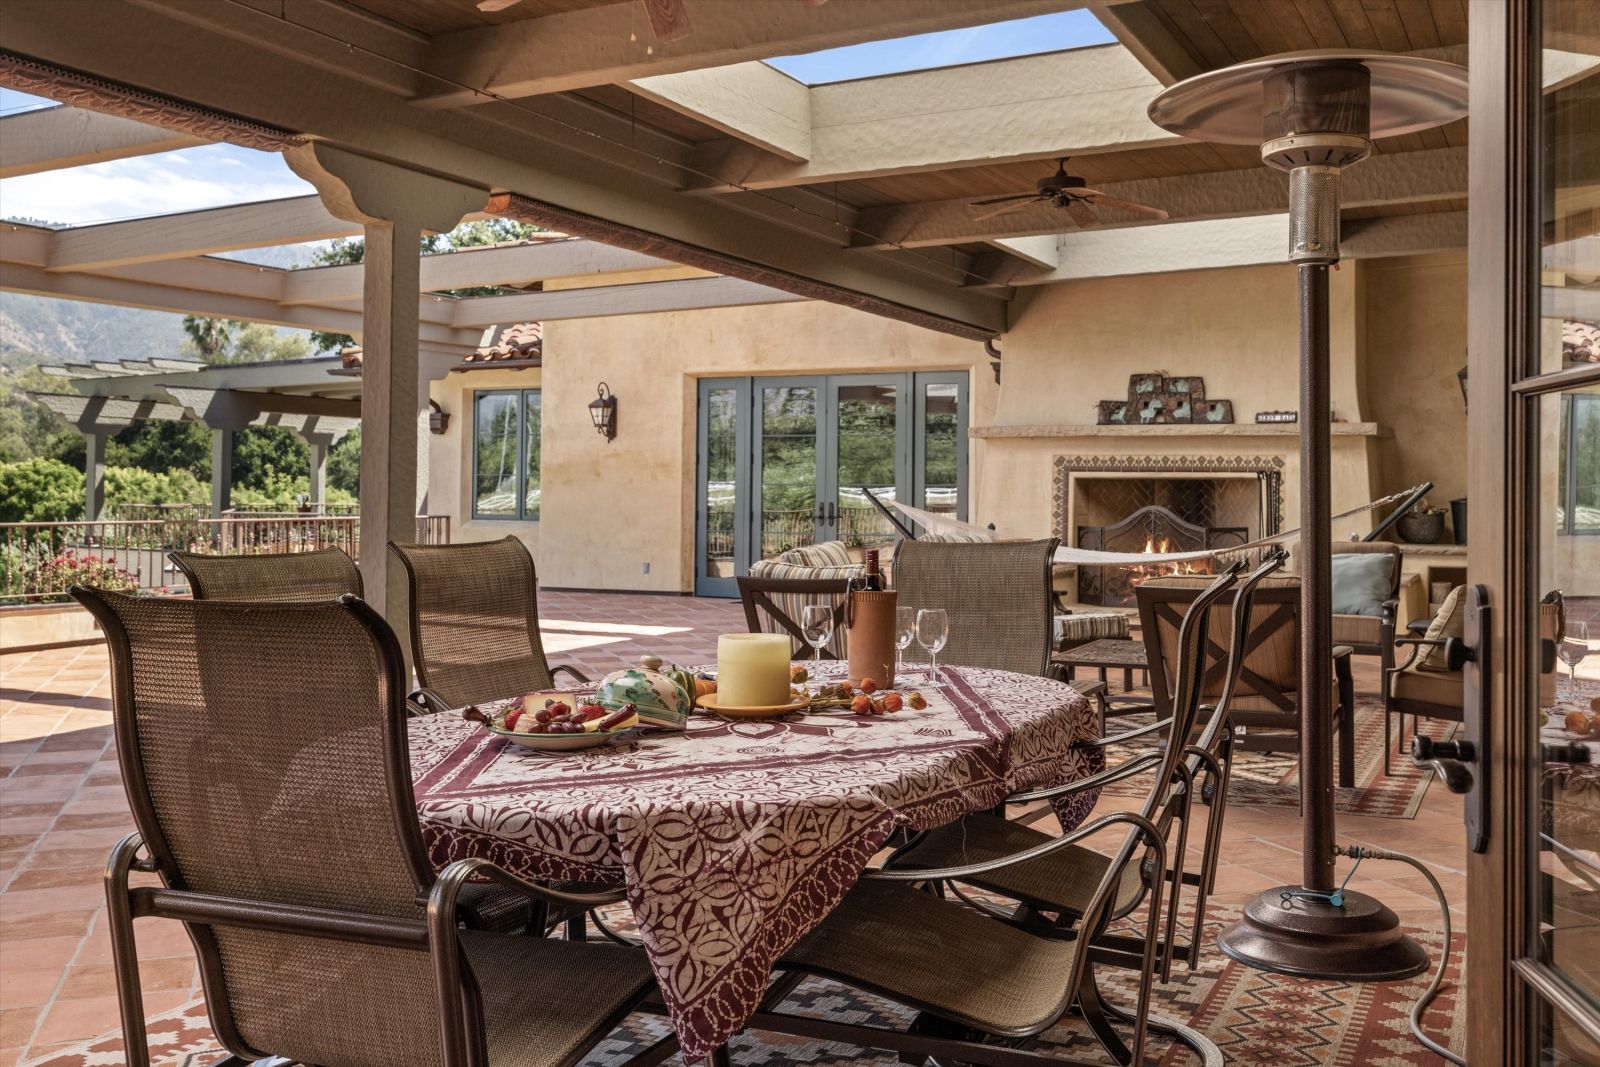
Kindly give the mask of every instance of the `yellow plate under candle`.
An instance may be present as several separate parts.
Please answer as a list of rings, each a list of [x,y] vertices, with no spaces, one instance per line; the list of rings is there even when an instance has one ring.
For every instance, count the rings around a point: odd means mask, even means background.
[[[723,706],[718,703],[718,693],[712,692],[699,697],[696,702],[701,709],[716,715],[731,719],[755,720],[776,718],[807,709],[810,700],[802,699],[784,705],[766,706]]]

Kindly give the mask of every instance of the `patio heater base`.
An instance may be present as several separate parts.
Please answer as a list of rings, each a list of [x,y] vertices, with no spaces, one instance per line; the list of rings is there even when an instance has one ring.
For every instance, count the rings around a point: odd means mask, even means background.
[[[1256,969],[1300,977],[1355,981],[1392,981],[1414,976],[1428,967],[1428,955],[1417,942],[1401,933],[1397,915],[1377,899],[1346,889],[1342,908],[1318,901],[1292,898],[1286,907],[1282,893],[1301,891],[1299,886],[1282,886],[1265,891],[1248,905],[1240,921],[1219,935],[1218,945],[1228,957]]]

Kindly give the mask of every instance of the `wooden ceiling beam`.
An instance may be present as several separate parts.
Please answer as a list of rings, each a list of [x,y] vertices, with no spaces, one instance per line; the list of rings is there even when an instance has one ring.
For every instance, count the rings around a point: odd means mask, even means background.
[[[1096,3],[1092,10],[1096,17],[1141,64],[1163,85],[1168,86],[1203,72],[1206,68],[1187,50],[1154,8],[1147,4],[1122,4]]]
[[[191,147],[208,143],[200,138],[155,127],[138,121],[59,105],[0,117],[0,178],[10,178]]]
[[[811,153],[811,88],[759,60],[747,62],[638,79],[625,83],[628,89],[663,106],[707,124],[739,140],[795,163],[807,160]]]
[[[853,248],[876,250],[987,241],[1045,233],[1071,233],[1079,229],[1062,210],[1049,203],[981,220],[967,198],[863,210]],[[1287,176],[1262,166],[1238,171],[1213,172],[1103,184],[1100,191],[1119,198],[1165,209],[1173,220],[1234,218],[1283,212],[1287,203]],[[1467,150],[1463,147],[1378,155],[1345,172],[1341,178],[1341,204],[1350,208],[1462,198],[1467,195]],[[1104,222],[1097,229],[1167,225],[1100,208]]]
[[[724,193],[862,179],[961,167],[1100,153],[1181,143],[1149,120],[1145,110],[1162,86],[1125,48],[1109,45],[817,86],[810,89],[810,153],[798,163],[739,140],[710,141],[696,149],[685,192]]]
[[[643,0],[618,3],[441,35],[431,42],[424,65],[426,73],[414,102],[425,108],[461,107],[497,97],[518,98],[799,53],[921,33],[966,27],[1084,7],[1089,0],[987,0],[979,5],[968,0],[854,0],[822,6],[794,3],[728,3],[723,0],[682,0],[693,33],[673,41],[656,40]]]
[[[452,325],[458,328],[480,328],[501,323],[604,317],[619,315],[791,302],[804,298],[737,278],[714,277],[613,286],[606,286],[502,296],[468,298],[453,302]]]

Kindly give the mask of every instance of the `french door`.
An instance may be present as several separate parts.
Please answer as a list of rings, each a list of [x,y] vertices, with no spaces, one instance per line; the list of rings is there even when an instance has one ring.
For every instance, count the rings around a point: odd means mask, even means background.
[[[696,592],[701,595],[736,595],[735,576],[746,572],[751,562],[796,547],[833,539],[860,546],[890,540],[893,528],[861,490],[867,488],[883,501],[900,500],[965,519],[967,475],[967,375],[961,372],[704,379],[699,383],[697,557]]]
[[[1469,989],[1474,1006],[1469,1037],[1470,1062],[1539,1065],[1600,1063],[1600,745],[1589,725],[1600,706],[1600,361],[1600,255],[1600,5],[1590,0],[1498,0],[1469,4],[1471,114],[1469,212],[1469,496],[1472,506],[1468,577],[1482,606],[1468,622],[1467,730],[1476,747],[1468,815],[1480,814],[1480,849],[1468,863]]]

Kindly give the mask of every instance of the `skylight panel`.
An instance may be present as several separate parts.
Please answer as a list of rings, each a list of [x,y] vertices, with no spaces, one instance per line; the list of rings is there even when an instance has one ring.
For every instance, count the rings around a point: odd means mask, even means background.
[[[768,64],[808,86],[1029,55],[1111,43],[1116,39],[1088,10],[1074,10],[965,28],[864,43],[798,55],[766,59]]]

